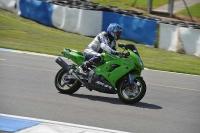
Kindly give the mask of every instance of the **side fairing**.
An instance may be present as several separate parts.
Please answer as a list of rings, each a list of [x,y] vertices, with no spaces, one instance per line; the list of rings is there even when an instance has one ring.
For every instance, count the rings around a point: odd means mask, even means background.
[[[130,53],[130,57],[133,62],[134,62],[135,66],[134,70],[136,70],[140,71],[144,69],[144,66],[142,61],[140,57],[138,57],[140,56],[136,54],[130,50],[128,50]]]
[[[103,64],[99,66],[95,69],[95,73],[98,75],[102,75],[103,76],[110,82],[113,87],[115,87],[116,84],[119,79],[124,76],[128,73],[132,72],[134,76],[139,77],[140,77],[141,72],[143,69],[143,63],[142,65],[140,61],[141,61],[140,57],[133,52],[131,51],[133,50],[127,50],[131,53],[130,54],[129,58],[121,58],[118,56],[113,55],[109,54],[102,53],[102,55],[104,59],[104,64]]]
[[[126,59],[116,58],[115,60],[109,61],[100,66],[95,69],[95,73],[98,75],[102,75],[103,76],[110,82],[113,87],[115,87],[117,80],[119,79],[134,68],[134,63],[130,64],[131,59],[127,58]]]

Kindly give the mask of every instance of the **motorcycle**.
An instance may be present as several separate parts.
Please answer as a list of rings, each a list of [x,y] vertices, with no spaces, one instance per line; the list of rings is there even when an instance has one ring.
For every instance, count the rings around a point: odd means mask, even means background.
[[[100,63],[94,65],[87,70],[82,73],[79,72],[78,68],[85,60],[83,53],[79,51],[67,48],[64,49],[61,53],[67,58],[73,61],[72,65],[67,64],[61,57],[57,57],[55,61],[57,63],[62,67],[57,73],[55,77],[55,86],[59,92],[66,94],[72,94],[76,92],[81,87],[85,87],[91,91],[93,90],[104,93],[113,94],[118,94],[119,99],[123,102],[127,104],[133,104],[139,102],[144,96],[146,92],[146,84],[141,75],[141,73],[144,68],[144,66],[137,49],[134,45],[130,44],[118,44],[119,47],[123,49],[122,55],[113,55],[105,52],[101,53],[104,60]]]

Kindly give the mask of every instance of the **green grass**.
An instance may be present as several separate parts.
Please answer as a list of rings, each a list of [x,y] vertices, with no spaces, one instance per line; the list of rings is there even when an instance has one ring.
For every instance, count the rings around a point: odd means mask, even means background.
[[[82,50],[92,39],[93,38],[85,37],[80,35],[68,33],[54,28],[44,26],[32,21],[23,18],[9,12],[0,9],[0,46],[3,47],[17,49],[31,51],[43,53],[54,54],[58,54],[58,50],[60,51],[65,47],[74,47],[75,49]]]
[[[133,7],[147,8],[148,2],[148,0],[91,0],[92,2],[96,2],[102,5],[112,5],[117,6],[121,8],[127,9],[131,9],[133,5]],[[155,8],[161,6],[168,3],[168,0],[153,0],[153,4],[152,2],[153,8]]]
[[[191,17],[200,18],[200,3],[196,3],[198,4],[195,4],[189,7],[190,14],[193,16]],[[185,9],[181,11],[176,13],[177,14],[188,16],[189,16],[189,15],[186,9]]]
[[[61,55],[60,52],[64,48],[70,48],[78,50],[83,51],[87,45],[91,42],[93,38],[83,36],[76,34],[69,33],[53,28],[44,26],[30,20],[25,19],[7,11],[0,9],[0,47],[28,51],[30,51],[55,55]],[[137,47],[146,68],[169,71],[194,74],[200,75],[200,58],[195,56],[191,55],[180,54],[159,49],[137,44]],[[122,40],[117,41],[127,44],[134,44],[134,42]]]

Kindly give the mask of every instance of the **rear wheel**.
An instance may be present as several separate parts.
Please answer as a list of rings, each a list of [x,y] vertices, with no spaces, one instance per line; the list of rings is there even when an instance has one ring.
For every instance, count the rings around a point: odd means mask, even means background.
[[[144,78],[139,77],[134,80],[134,85],[129,85],[127,80],[124,80],[120,81],[118,88],[117,86],[118,90],[118,96],[120,99],[122,101],[127,104],[133,104],[139,102],[144,96],[146,92],[146,85],[143,79]]]
[[[60,69],[56,75],[55,77],[55,81],[54,82],[57,89],[59,91],[62,93],[67,94],[72,94],[78,90],[81,86],[81,83],[77,80],[75,79],[70,75],[63,69]]]

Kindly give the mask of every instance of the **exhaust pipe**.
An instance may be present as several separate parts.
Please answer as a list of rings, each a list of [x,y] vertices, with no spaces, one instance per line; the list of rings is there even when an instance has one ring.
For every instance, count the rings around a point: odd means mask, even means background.
[[[60,57],[57,57],[55,61],[57,63],[64,69],[68,72],[70,71],[70,68],[68,64],[63,61]]]
[[[60,57],[57,57],[55,61],[57,63],[65,70],[67,71],[65,72],[69,72],[69,74],[73,75],[73,76],[83,84],[85,83],[80,79],[78,75],[77,75],[73,72],[73,68],[72,70],[67,63],[63,61]]]

